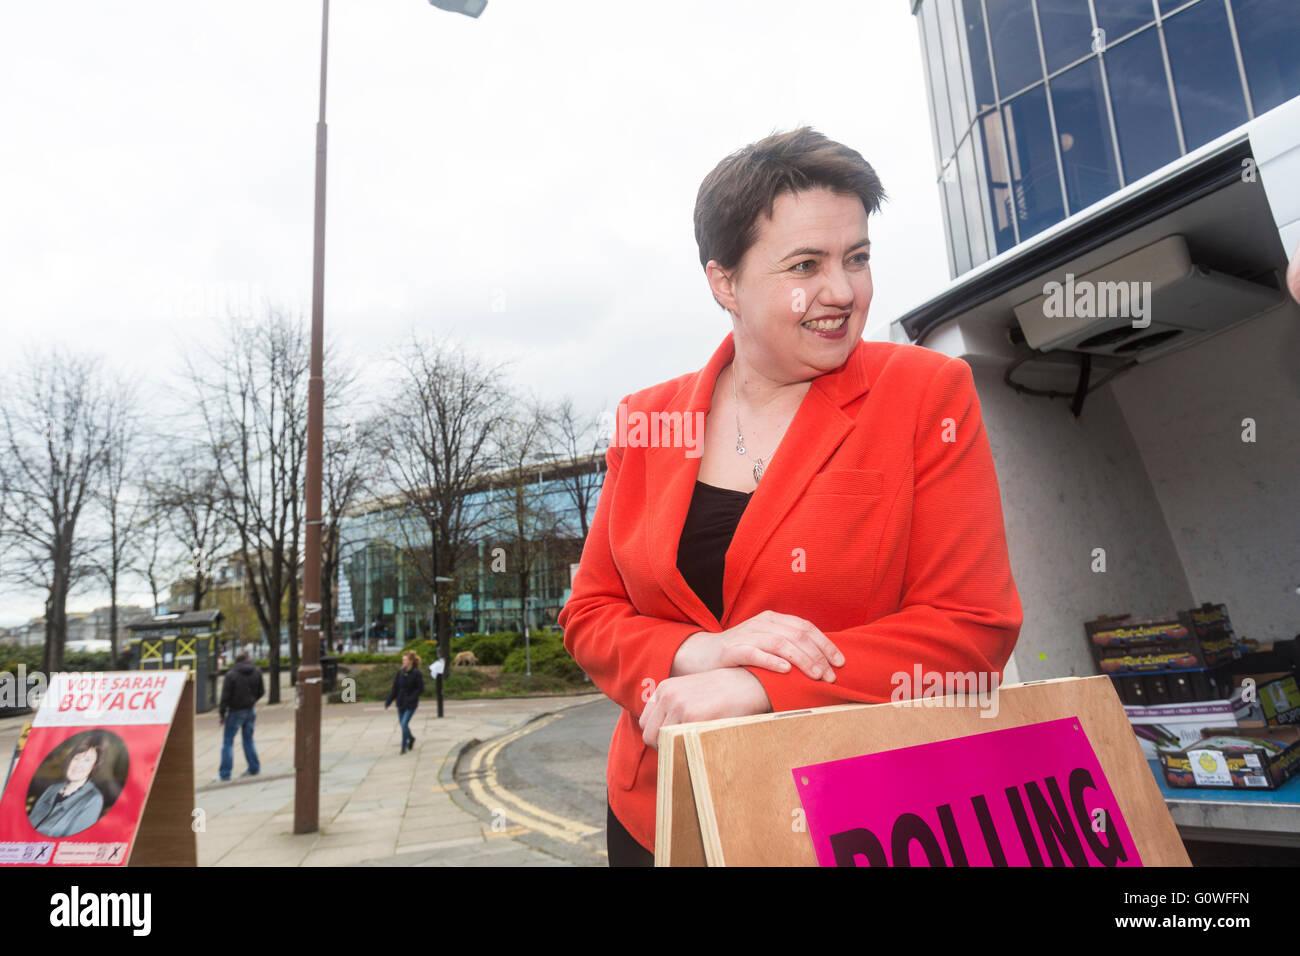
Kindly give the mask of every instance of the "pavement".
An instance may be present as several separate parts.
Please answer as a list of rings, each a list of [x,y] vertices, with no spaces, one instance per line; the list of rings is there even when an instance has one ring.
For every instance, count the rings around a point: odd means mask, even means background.
[[[294,692],[287,687],[279,705],[258,705],[254,739],[262,769],[257,777],[239,777],[247,767],[237,735],[234,746],[234,771],[229,783],[217,779],[222,735],[215,710],[195,718],[195,799],[199,866],[543,866],[606,865],[602,830],[548,816],[545,810],[529,805],[538,815],[529,817],[512,804],[501,805],[500,789],[469,794],[493,769],[483,755],[557,719],[567,710],[604,699],[599,694],[515,699],[446,700],[442,719],[433,700],[422,700],[409,726],[416,739],[413,751],[401,755],[396,711],[377,702],[323,704],[319,823],[318,832],[294,835]],[[10,753],[22,719],[0,720],[0,752]],[[461,754],[466,787],[457,784],[454,772]],[[541,839],[531,839],[536,825],[555,828]],[[581,853],[565,853],[572,839],[584,840]]]

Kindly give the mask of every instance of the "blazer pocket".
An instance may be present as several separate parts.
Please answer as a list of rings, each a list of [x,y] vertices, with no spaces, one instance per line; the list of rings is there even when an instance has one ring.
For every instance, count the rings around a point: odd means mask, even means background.
[[[808,486],[805,494],[809,496],[820,495],[833,495],[856,496],[879,495],[883,489],[883,473],[878,470],[850,469],[833,469],[821,473],[815,476]]]

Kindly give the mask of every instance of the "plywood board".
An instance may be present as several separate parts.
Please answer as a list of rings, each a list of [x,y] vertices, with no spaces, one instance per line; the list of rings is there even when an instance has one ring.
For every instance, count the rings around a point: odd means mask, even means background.
[[[657,803],[655,866],[706,866],[706,859],[689,777],[685,745],[686,727],[696,725],[679,725],[662,730],[659,737],[658,775],[660,798]]]
[[[810,834],[794,825],[801,803],[792,774],[793,768],[1070,717],[1077,718],[1093,749],[1145,865],[1190,865],[1181,840],[1108,677],[1089,677],[1002,686],[995,717],[975,706],[920,706],[916,702],[842,706],[676,726],[663,731],[673,740],[673,750],[661,753],[661,763],[673,754],[671,779],[660,778],[660,824],[668,835],[662,862],[674,865],[689,864],[694,855],[687,839],[690,829],[681,819],[685,807],[694,802],[703,852],[709,865],[816,865]],[[683,743],[689,774],[682,775],[674,753]]]
[[[194,827],[195,792],[194,779],[194,703],[195,683],[191,672],[186,671],[187,678],[161,754],[158,767],[148,794],[128,863],[132,866],[197,866],[197,839]]]

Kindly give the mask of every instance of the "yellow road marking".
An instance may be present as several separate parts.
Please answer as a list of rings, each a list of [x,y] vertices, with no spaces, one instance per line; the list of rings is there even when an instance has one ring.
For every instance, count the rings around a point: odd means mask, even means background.
[[[471,793],[481,804],[491,809],[502,808],[501,804],[508,804],[511,811],[507,818],[513,823],[571,843],[577,843],[584,837],[600,832],[598,828],[553,814],[513,794],[502,786],[496,777],[495,760],[501,750],[510,743],[551,723],[564,715],[551,714],[501,738],[488,747],[477,751],[471,763],[471,775],[467,782]]]

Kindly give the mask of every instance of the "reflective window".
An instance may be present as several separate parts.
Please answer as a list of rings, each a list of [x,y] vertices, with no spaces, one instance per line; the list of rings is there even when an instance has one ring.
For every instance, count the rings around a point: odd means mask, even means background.
[[[1013,185],[1013,202],[1020,226],[1019,231],[1022,241],[1064,218],[1064,212],[1046,97],[1045,86],[1039,85],[1012,100],[1003,107]]]
[[[958,147],[958,177],[961,185],[971,252],[973,263],[981,263],[991,258],[986,230],[986,216],[982,207],[982,193],[977,177],[972,137],[968,136]]]
[[[1002,126],[1002,114],[996,111],[986,115],[974,131],[978,136],[979,150],[984,159],[984,175],[988,190],[987,201],[992,218],[992,224],[997,253],[1001,253],[1015,244],[1015,234],[1012,220],[1013,212],[1011,181]]]
[[[1081,209],[1119,188],[1119,179],[1101,80],[1099,60],[1094,57],[1050,81],[1052,98],[1067,194],[1071,212]]]
[[[972,120],[967,98],[964,63],[961,53],[955,16],[953,0],[944,0],[939,6],[939,24],[945,65],[947,74],[949,101],[953,119],[954,137],[959,142],[965,134]]]
[[[966,35],[966,45],[971,67],[975,109],[978,111],[995,105],[993,86],[981,0],[963,0],[964,27]]]
[[[956,163],[954,158],[952,168],[955,173],[940,179],[940,186],[947,212],[950,239],[956,274],[964,273],[972,267],[972,263],[968,241],[968,235],[962,206],[960,185],[955,175]]]
[[[943,181],[938,181],[939,202],[945,231],[948,241],[945,245],[950,275],[954,277],[960,274],[955,263],[953,248],[953,234],[947,211]]]
[[[944,161],[952,155],[955,145],[948,98],[946,79],[934,0],[930,0],[921,6],[926,53],[940,156]]]
[[[1152,22],[1154,18],[1152,0],[1093,0],[1099,27],[1105,30],[1107,44],[1117,41],[1123,36]]]
[[[1033,12],[1029,0],[986,0],[989,33],[991,41],[999,93],[1005,98],[1042,79],[1041,65]]]
[[[1233,0],[1232,8],[1255,113],[1260,114],[1300,94],[1300,4],[1293,0]]]
[[[1086,56],[1091,52],[1092,40],[1092,20],[1087,3],[1079,0],[1038,0],[1038,13],[1048,73],[1052,73]]]
[[[1157,31],[1147,30],[1107,49],[1104,58],[1116,129],[1126,182],[1131,182],[1179,157],[1179,147],[1171,100]]]
[[[1248,117],[1226,14],[1222,0],[1203,0],[1163,22],[1186,148],[1190,151],[1246,121]]]

